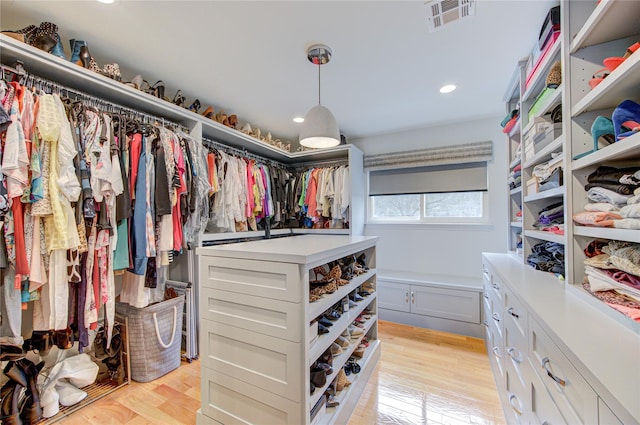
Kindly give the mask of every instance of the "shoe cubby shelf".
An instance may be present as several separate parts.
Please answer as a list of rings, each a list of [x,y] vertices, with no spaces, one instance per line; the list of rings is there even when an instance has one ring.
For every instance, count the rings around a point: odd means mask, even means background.
[[[342,314],[340,318],[333,323],[333,326],[329,327],[329,333],[319,335],[317,340],[311,346],[309,352],[309,366],[320,357],[325,350],[331,346],[331,345],[354,320],[377,298],[377,293],[374,293],[358,303],[357,307],[353,308]],[[373,319],[371,319],[366,321],[368,323]]]
[[[380,355],[378,336],[377,291],[365,296],[328,327],[328,334],[314,335],[310,322],[340,302],[363,283],[369,281],[376,287],[376,237],[308,234],[280,238],[198,248],[199,284],[201,288],[200,311],[201,408],[197,414],[197,424],[236,423],[256,424],[275,423],[282,425],[311,425],[311,411],[366,334],[370,344],[358,362],[361,368],[360,375],[348,389],[343,391],[346,402],[314,419],[327,424],[341,424],[346,423]],[[309,302],[309,281],[315,267],[322,266],[349,256],[365,254],[366,273],[352,278],[350,282],[313,303]],[[332,359],[333,373],[326,377],[326,384],[311,392],[311,367],[366,308],[372,316],[364,322],[363,334],[349,340],[349,346]]]
[[[640,98],[640,69],[640,54],[633,54],[613,71],[599,84],[594,89],[589,92],[571,108],[571,116],[576,117],[585,112],[607,109],[613,109],[621,102],[626,99],[636,99]],[[591,76],[587,77],[584,82],[578,82],[585,85]]]
[[[558,198],[565,196],[565,186],[561,186],[556,188],[555,188],[533,194],[525,196],[524,201],[527,202],[531,202],[545,199]]]
[[[364,324],[363,332],[364,333],[357,338],[351,339],[349,347],[343,349],[343,352],[333,357],[333,363],[332,367],[333,371],[332,375],[327,375],[326,384],[320,388],[316,388],[313,394],[311,395],[308,406],[309,410],[313,407],[330,385],[335,378],[336,378],[339,371],[346,363],[352,355],[353,351],[358,347],[363,338],[368,332],[377,320],[378,319],[372,316],[372,319],[367,320]],[[371,341],[369,347],[364,351],[366,352],[371,347]],[[359,364],[360,364],[360,359],[356,358]]]
[[[339,406],[332,408],[328,408],[323,418],[319,420],[318,425],[326,425],[340,423],[335,420],[350,404],[353,405],[352,399],[357,399],[362,391],[362,387],[361,382],[364,381],[363,384],[368,380],[375,365],[380,355],[380,341],[374,339],[370,344],[365,351],[364,355],[359,361],[362,371],[356,375],[352,374],[347,377],[351,382],[351,385],[342,390],[335,396],[335,400],[339,402]]]
[[[325,294],[317,301],[309,303],[309,315],[308,320],[310,321],[319,316],[337,302],[364,283],[371,279],[376,273],[375,269],[370,269],[361,275],[353,277],[349,284],[339,287],[338,290],[331,294]]]
[[[520,187],[515,188],[510,191],[510,193],[513,197],[513,195],[518,195],[522,193],[522,186],[518,186]]]
[[[524,235],[529,238],[533,238],[546,241],[559,243],[564,245],[566,242],[566,235],[560,235],[549,232],[536,230],[525,230]]]
[[[251,153],[287,164],[322,161],[343,158],[347,155],[345,146],[314,151],[287,152],[262,142],[237,130],[230,128],[196,113],[94,72],[4,35],[0,34],[0,57],[3,63],[10,65],[16,61],[21,61],[27,73],[58,83],[72,90],[77,90],[103,100],[115,103],[122,106],[182,125],[190,129],[200,123],[202,127],[202,136],[241,150],[245,149]]]
[[[586,47],[602,44],[629,36],[629,28],[637,28],[638,20],[638,8],[634,1],[606,0],[601,0],[584,24],[573,39],[570,48],[570,53],[573,54]]]
[[[640,243],[640,231],[627,229],[605,228],[593,227],[574,225],[573,228],[573,234],[576,236],[586,237],[591,238],[626,241],[636,243]]]
[[[572,170],[575,172],[590,167],[596,167],[606,162],[619,161],[623,162],[637,160],[640,156],[640,133],[631,136],[598,150],[572,162]]]
[[[533,77],[532,77],[528,86],[521,97],[523,103],[530,100],[534,100],[537,95],[544,89],[546,77],[553,63],[560,58],[560,54],[562,42],[562,37],[558,37],[538,68]]]
[[[525,161],[525,167],[531,167],[542,163],[547,162],[553,158],[552,153],[561,153],[565,142],[565,138],[562,134],[547,146],[534,155],[531,159]]]
[[[523,227],[523,223],[521,222],[517,222],[513,221],[510,223],[511,227],[516,227],[521,228]]]

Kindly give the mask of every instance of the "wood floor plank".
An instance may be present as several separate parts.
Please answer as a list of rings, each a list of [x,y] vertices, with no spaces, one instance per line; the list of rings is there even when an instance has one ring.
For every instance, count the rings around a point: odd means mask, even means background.
[[[475,338],[380,321],[378,335],[382,342],[381,358],[366,386],[348,425],[368,425],[377,424],[402,425],[406,424],[451,425],[471,424],[486,425],[501,425],[505,422],[483,341]],[[195,424],[195,414],[200,405],[200,362],[184,363],[176,370],[150,383],[132,383],[72,414],[60,422],[64,425],[89,424],[122,425]]]

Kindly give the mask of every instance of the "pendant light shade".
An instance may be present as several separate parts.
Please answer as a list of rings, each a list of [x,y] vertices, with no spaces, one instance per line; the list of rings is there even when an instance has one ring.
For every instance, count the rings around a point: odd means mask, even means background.
[[[336,146],[340,144],[340,132],[335,118],[329,109],[320,104],[320,67],[329,62],[332,52],[328,46],[322,45],[312,45],[307,51],[308,60],[312,63],[318,66],[318,105],[309,110],[305,117],[303,124],[300,131],[299,141],[302,146],[313,148],[326,148]]]
[[[340,135],[337,123],[334,116],[328,108],[319,104],[310,110],[306,115],[300,131],[300,144],[307,147],[316,148],[326,148],[339,145],[340,141]]]

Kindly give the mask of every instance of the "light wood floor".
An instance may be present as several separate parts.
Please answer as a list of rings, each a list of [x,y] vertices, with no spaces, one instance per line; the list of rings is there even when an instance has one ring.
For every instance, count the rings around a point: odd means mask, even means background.
[[[400,424],[458,425],[463,424],[505,424],[483,340],[380,321],[379,326],[379,338],[382,342],[381,358],[366,387],[349,425]],[[179,369],[151,383],[134,383],[76,412],[59,422],[64,425],[103,424],[107,425],[178,424],[195,424],[195,414],[200,404],[199,361],[189,364],[184,361]]]

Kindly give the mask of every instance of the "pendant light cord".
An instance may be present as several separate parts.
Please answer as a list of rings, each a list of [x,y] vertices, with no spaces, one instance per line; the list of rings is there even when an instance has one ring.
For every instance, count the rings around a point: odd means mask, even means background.
[[[321,102],[321,100],[320,79],[321,65],[321,61],[319,57],[318,64],[318,103],[320,106]]]

